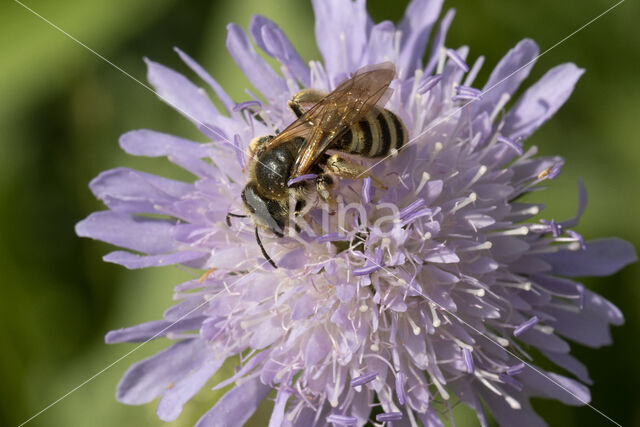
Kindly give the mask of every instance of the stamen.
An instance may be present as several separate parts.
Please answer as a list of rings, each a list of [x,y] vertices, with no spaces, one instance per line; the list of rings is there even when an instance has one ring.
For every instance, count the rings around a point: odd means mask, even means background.
[[[262,108],[262,103],[256,100],[249,100],[235,105],[232,109],[233,112],[237,112],[246,109],[248,109],[254,106],[258,108]]]
[[[469,373],[473,373],[474,371],[474,364],[472,355],[471,351],[463,347],[462,352],[463,358],[466,365],[467,371]]]
[[[370,203],[371,197],[371,187],[372,181],[370,177],[366,177],[363,183],[362,192],[362,193],[365,203]]]
[[[519,374],[524,370],[525,365],[524,363],[520,363],[518,364],[517,364],[508,368],[506,372],[508,374],[507,375],[511,376]]]
[[[347,235],[335,232],[332,233],[328,233],[317,238],[316,237],[316,242],[321,243],[323,243],[333,241],[346,241],[350,239]]]
[[[450,396],[446,390],[438,380],[433,376],[432,375],[432,380],[438,391],[441,395],[444,400],[449,400]]]
[[[580,244],[580,249],[585,250],[586,249],[586,245],[582,236],[576,232],[572,230],[566,230],[566,234],[567,234],[573,238]]]
[[[399,219],[403,219],[411,213],[425,205],[425,203],[424,199],[418,199],[413,202],[404,208],[399,212]]]
[[[330,414],[326,419],[328,423],[333,423],[335,424],[347,426],[354,425],[357,423],[357,419],[355,417],[343,415],[335,414]]]
[[[546,325],[534,325],[534,329],[535,329],[547,335],[549,335],[553,334],[554,330],[554,328],[550,326]]]
[[[421,95],[423,95],[434,87],[440,82],[442,78],[442,74],[436,74],[431,76],[424,76],[419,83],[418,87],[416,92]]]
[[[513,333],[513,335],[517,337],[519,336],[527,330],[534,326],[535,324],[539,322],[539,318],[538,317],[534,315],[534,316],[520,325],[516,327]]]
[[[411,317],[407,315],[407,319],[412,328],[412,330],[413,334],[417,336],[420,335],[421,331],[421,328],[415,323]]]
[[[361,276],[370,274],[382,268],[382,266],[380,265],[371,265],[356,269],[353,270],[353,275],[356,276]]]
[[[454,214],[459,210],[476,201],[477,199],[477,195],[475,192],[471,192],[464,200],[456,202],[451,212],[453,214]]]
[[[427,172],[423,172],[421,180],[418,186],[414,192],[415,195],[419,194],[422,190],[430,178],[430,176]]]
[[[291,179],[287,182],[287,186],[290,187],[294,184],[303,181],[311,180],[316,178],[319,176],[316,174],[305,174],[298,177]]]
[[[432,315],[432,324],[434,328],[437,328],[439,325],[440,327],[441,322],[437,314],[435,304],[431,303],[428,304]]]
[[[376,379],[377,375],[377,371],[373,371],[362,375],[355,378],[350,382],[350,386],[355,388],[356,387],[366,384]]]
[[[402,413],[400,412],[388,412],[390,413],[385,413],[377,414],[376,417],[376,421],[381,422],[394,421],[401,420],[402,418]]]
[[[481,95],[482,91],[478,89],[472,87],[461,85],[456,86],[456,90],[458,94],[462,94],[471,95],[476,97],[481,98]]]
[[[466,78],[463,84],[466,86],[471,86],[471,85],[475,79],[483,64],[485,59],[484,56],[479,56],[476,60],[473,66],[471,67],[471,71],[467,74]]]
[[[483,243],[478,245],[464,248],[459,248],[455,250],[459,253],[462,252],[469,252],[479,250],[491,249],[492,247],[492,243],[491,241],[487,241]]]
[[[523,384],[514,378],[506,374],[502,373],[499,374],[499,379],[504,383],[509,385],[515,389],[521,392],[523,388]]]
[[[452,49],[446,49],[446,54],[451,60],[453,62],[466,73],[467,72],[469,71],[469,67],[456,51]]]
[[[505,144],[515,151],[519,156],[523,156],[524,152],[522,145],[517,141],[515,141],[503,135],[498,135],[497,140],[497,141]]]
[[[405,389],[405,375],[403,372],[399,372],[396,376],[395,386],[396,392],[400,405],[404,405],[405,403],[405,396],[406,398]]]
[[[494,236],[502,236],[519,235],[523,236],[528,234],[530,229],[526,226],[522,226],[520,227],[514,228],[512,229],[493,232],[488,233],[489,235]]]
[[[517,410],[521,409],[521,406],[519,402],[510,396],[505,394],[505,396],[504,394],[505,399],[512,409]]]
[[[510,99],[510,94],[506,92],[502,94],[494,108],[490,116],[490,122],[493,123],[500,112],[508,102]]]

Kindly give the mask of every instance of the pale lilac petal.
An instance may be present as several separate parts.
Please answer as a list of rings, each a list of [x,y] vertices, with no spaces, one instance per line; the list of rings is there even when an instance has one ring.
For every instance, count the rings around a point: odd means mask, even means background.
[[[431,43],[430,56],[424,71],[424,75],[431,75],[435,69],[438,62],[438,59],[445,41],[448,30],[455,15],[455,9],[449,9],[441,20],[436,33]]]
[[[198,369],[193,372],[185,378],[183,378],[170,387],[163,395],[158,405],[156,413],[160,419],[167,422],[175,420],[179,416],[182,411],[183,405],[193,397],[198,392],[223,364],[224,360],[210,360],[205,363]]]
[[[145,359],[134,364],[127,370],[117,387],[116,397],[121,402],[132,405],[137,405],[150,402],[165,391],[174,383],[180,380],[202,364],[207,356],[206,347],[202,341],[197,339],[187,339],[179,342],[149,358]]]
[[[260,15],[253,15],[249,29],[256,44],[264,51],[279,61],[290,70],[291,73],[299,80],[301,84],[307,87],[310,85],[310,71],[289,40],[278,26],[272,21]]]
[[[188,55],[177,47],[174,47],[174,49],[185,63],[203,80],[212,88],[229,113],[231,113],[235,104],[230,97],[219,84],[218,82],[214,80],[208,72],[204,68]]]
[[[197,317],[187,318],[174,322],[162,320],[147,322],[131,327],[114,330],[108,332],[105,337],[105,343],[110,344],[124,342],[143,342],[165,336],[170,333],[187,331],[199,329],[205,317],[198,316]]]
[[[195,124],[209,123],[214,122],[219,115],[217,110],[207,95],[206,92],[196,86],[181,74],[169,68],[145,58],[148,69],[148,80],[154,87],[159,97]]]
[[[114,251],[102,257],[104,261],[121,265],[129,269],[137,269],[151,267],[159,267],[177,264],[184,264],[207,257],[208,254],[198,251],[185,251],[147,256],[143,256],[125,251]]]
[[[208,411],[200,418],[195,427],[224,427],[236,425],[243,425],[252,415],[271,389],[271,387],[262,384],[259,379],[253,378],[241,383],[228,392]]]
[[[588,374],[586,366],[579,361],[574,357],[569,354],[558,353],[548,352],[544,352],[545,356],[547,356],[552,362],[561,367],[565,369],[573,374],[581,381],[587,384],[591,384],[593,383],[591,379]]]
[[[539,51],[537,44],[532,39],[525,39],[521,41],[502,58],[492,73],[482,90],[482,100],[473,103],[475,110],[475,114],[480,114],[484,112],[491,114],[501,97],[505,94],[512,96],[521,84],[527,77],[534,64]]]
[[[590,402],[591,398],[590,393],[587,387],[576,381],[566,377],[539,369],[537,372],[526,366],[522,373],[518,374],[518,379],[524,384],[528,394],[534,396],[558,400],[568,405],[581,406]]]
[[[610,238],[593,240],[586,243],[586,249],[573,251],[567,250],[563,250],[552,254],[544,255],[542,258],[552,266],[554,274],[571,277],[594,276],[607,276],[615,273],[630,263],[637,261],[637,257],[633,245],[619,238]]]
[[[554,67],[550,70],[535,84],[526,91],[506,116],[503,133],[513,139],[526,138],[554,114],[561,107],[571,94],[576,83],[584,71],[573,64],[565,64]]]
[[[510,426],[544,427],[548,426],[534,411],[526,399],[516,399],[520,405],[520,409],[514,409],[505,401],[504,397],[498,396],[488,389],[482,388],[479,391],[484,401],[490,410],[490,412],[500,425]]]
[[[269,427],[278,427],[282,426],[284,420],[285,412],[285,407],[292,393],[281,388],[277,392],[274,408],[271,417],[269,421]]]
[[[306,363],[311,364],[315,364],[324,358],[328,352],[331,344],[328,336],[324,328],[317,328],[312,334],[306,345],[304,356]]]
[[[177,245],[172,236],[174,224],[168,221],[139,217],[135,217],[110,211],[102,211],[94,213],[76,225],[76,233],[80,236],[104,241],[111,244],[132,250],[150,254],[166,253],[176,249]]]
[[[369,38],[363,59],[363,63],[368,64],[377,64],[389,60],[393,60],[396,54],[394,44],[396,29],[392,22],[388,21],[384,21],[373,26]]]
[[[403,37],[401,42],[400,53],[397,63],[398,74],[402,77],[408,77],[412,75],[414,69],[422,68],[422,58],[427,41],[432,28],[440,13],[443,1],[441,0],[412,0],[410,4],[408,5],[403,18],[399,25],[399,29],[402,33]]]
[[[156,205],[167,205],[193,190],[193,185],[125,168],[118,168],[103,172],[90,182],[90,187],[95,196],[100,199],[112,210],[128,213],[158,212]]]
[[[338,0],[312,0],[316,23],[315,28],[316,41],[323,57],[326,71],[333,80],[333,84],[337,84],[336,77],[356,70],[362,65],[361,60],[366,45],[369,23],[369,18],[365,8],[365,0],[348,1]]]
[[[275,100],[283,94],[288,92],[287,86],[285,80],[277,74],[265,60],[257,54],[245,32],[238,26],[234,24],[228,24],[227,29],[228,33],[226,43],[228,51],[242,71],[249,79],[252,84],[270,100]]]

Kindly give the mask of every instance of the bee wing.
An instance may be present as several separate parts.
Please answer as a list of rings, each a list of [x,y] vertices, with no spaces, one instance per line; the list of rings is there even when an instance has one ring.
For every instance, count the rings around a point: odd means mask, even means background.
[[[365,67],[357,71],[351,78],[344,81],[335,89],[310,109],[298,120],[311,127],[309,135],[302,146],[291,176],[293,178],[300,176],[308,172],[330,146],[332,142],[346,132],[351,126],[359,121],[376,105],[384,106],[391,94],[389,86],[395,75],[395,68],[393,64],[388,62]]]

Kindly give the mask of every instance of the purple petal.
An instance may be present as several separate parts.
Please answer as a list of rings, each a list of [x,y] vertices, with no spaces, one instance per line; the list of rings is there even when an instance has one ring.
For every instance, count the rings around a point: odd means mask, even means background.
[[[315,34],[318,47],[323,57],[326,71],[335,85],[338,76],[357,70],[362,65],[361,61],[367,41],[369,18],[366,11],[364,0],[351,1],[333,0],[313,0],[312,4],[315,17]]]
[[[282,386],[277,393],[275,404],[269,421],[269,427],[279,427],[283,425],[286,404],[292,393],[288,391],[287,392]]]
[[[204,81],[212,88],[229,113],[231,113],[234,103],[230,97],[218,83],[211,76],[207,71],[188,55],[177,47],[174,47],[175,50],[186,65],[190,68]]]
[[[181,138],[166,134],[149,130],[138,130],[131,131],[121,136],[119,141],[121,146],[127,153],[138,156],[144,156],[153,157],[166,156],[171,161],[198,176],[216,176],[220,174],[212,165],[199,159],[209,157],[219,157],[219,155],[215,156],[212,150],[204,145]]]
[[[221,427],[239,425],[243,425],[253,414],[271,389],[271,388],[261,383],[259,379],[255,378],[245,382],[235,387],[225,394],[205,415],[200,418],[195,427]]]
[[[174,224],[168,221],[139,217],[134,218],[128,215],[116,213],[111,211],[93,212],[89,217],[76,224],[76,233],[82,237],[88,237],[99,240],[128,249],[149,254],[157,254],[170,252],[178,248],[172,236]]]
[[[514,409],[508,404],[503,396],[499,396],[484,387],[478,387],[479,393],[489,409],[491,414],[497,420],[499,425],[510,426],[545,427],[547,426],[543,419],[539,417],[531,407],[527,399],[516,399],[521,409]]]
[[[183,378],[165,392],[162,397],[158,405],[156,413],[160,419],[167,422],[175,420],[179,416],[182,411],[183,405],[193,397],[219,369],[225,360],[210,360],[185,378]]]
[[[154,87],[159,97],[196,125],[213,121],[220,115],[207,95],[206,92],[196,86],[184,76],[169,68],[145,58],[148,68],[148,80]]]
[[[561,367],[565,369],[575,375],[581,381],[588,384],[592,384],[593,383],[591,379],[588,374],[587,367],[574,357],[569,354],[556,353],[550,352],[543,352],[552,362]]]
[[[443,46],[450,25],[455,15],[455,9],[449,9],[441,20],[437,31],[431,44],[430,55],[429,60],[423,74],[427,75],[431,75],[438,62],[440,53]]]
[[[387,60],[393,60],[395,55],[394,46],[395,36],[396,32],[393,23],[389,21],[384,21],[374,25],[370,33],[363,59],[363,64],[375,64],[383,62]]]
[[[494,108],[498,103],[503,94],[513,95],[524,79],[528,76],[530,71],[534,64],[539,51],[537,44],[533,40],[525,39],[521,41],[504,56],[492,72],[489,79],[483,88],[482,92],[482,100],[474,103],[476,109],[475,114],[480,114],[484,112],[491,114]]]
[[[412,0],[406,9],[402,20],[399,25],[399,29],[402,33],[402,37],[399,56],[397,61],[398,75],[404,78],[408,77],[417,69],[422,68],[422,60],[429,35],[434,24],[440,14],[443,0]]]
[[[537,372],[532,369],[527,367],[518,377],[524,384],[528,394],[535,396],[557,400],[568,405],[580,406],[590,402],[591,398],[590,393],[587,387],[574,380],[568,378],[554,373],[538,369],[541,372]]]
[[[198,339],[188,339],[176,343],[151,357],[133,364],[124,375],[117,387],[116,396],[119,401],[126,404],[135,405],[148,403],[164,392],[167,388],[187,375],[194,369],[198,369],[205,360],[209,353],[203,341]]]
[[[108,332],[105,337],[105,343],[109,344],[125,342],[143,342],[165,336],[170,333],[181,332],[199,329],[205,317],[199,317],[187,318],[174,322],[162,320],[147,322],[131,327],[114,330]]]
[[[587,242],[585,250],[569,251],[571,250],[562,250],[555,253],[543,255],[541,258],[551,265],[554,274],[571,277],[594,276],[607,276],[615,273],[630,263],[637,261],[637,257],[633,245],[619,238],[607,238],[594,240]]]
[[[550,70],[535,84],[528,89],[506,116],[502,133],[513,139],[526,138],[554,114],[564,103],[570,95],[577,81],[584,71],[573,64],[563,64]]]
[[[558,333],[572,340],[591,347],[598,347],[612,343],[609,329],[609,324],[620,325],[625,321],[622,314],[618,308],[601,296],[585,289],[584,304],[582,311],[578,313],[574,313],[551,307],[544,310],[557,320],[548,322]]]
[[[583,214],[586,207],[587,201],[587,192],[582,179],[578,179],[578,209],[575,217],[571,219],[561,222],[560,225],[561,227],[566,228],[574,227],[578,224],[579,220]]]
[[[282,31],[275,23],[261,15],[253,15],[250,25],[249,30],[256,44],[264,51],[279,61],[290,70],[297,79],[306,87],[310,87],[310,71],[289,40]]]
[[[317,327],[312,333],[307,342],[304,353],[304,360],[307,365],[314,365],[324,358],[329,351],[331,344],[327,333],[323,327]]]
[[[198,251],[182,251],[171,253],[147,256],[143,256],[125,251],[115,251],[108,254],[103,257],[104,261],[121,265],[128,269],[138,269],[150,267],[160,267],[177,264],[185,264],[195,260],[201,259],[209,256],[209,254]]]
[[[207,149],[203,144],[191,141],[171,135],[144,129],[127,132],[121,136],[119,142],[124,151],[131,155],[153,157],[170,156],[180,154],[200,158],[206,157],[211,154],[211,150]]]
[[[226,43],[227,49],[234,60],[247,77],[252,84],[270,100],[278,99],[283,94],[289,94],[285,79],[279,76],[264,59],[257,54],[245,32],[238,26],[234,24],[228,24],[227,29],[228,33]]]
[[[118,168],[105,171],[91,181],[90,187],[95,196],[103,201],[111,210],[130,213],[157,212],[155,205],[166,205],[187,194],[193,190],[193,185],[125,168]]]

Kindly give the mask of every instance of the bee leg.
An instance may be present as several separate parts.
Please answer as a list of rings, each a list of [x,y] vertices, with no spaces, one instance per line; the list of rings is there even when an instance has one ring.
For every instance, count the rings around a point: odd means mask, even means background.
[[[332,155],[326,162],[327,172],[328,172],[342,178],[357,179],[363,179],[370,177],[376,186],[383,189],[387,189],[387,186],[383,183],[374,175],[369,172],[367,168],[349,161],[336,155]]]
[[[299,118],[312,106],[317,103],[327,95],[323,93],[312,89],[305,89],[295,94],[288,103],[289,108],[293,111],[295,115]]]
[[[326,203],[329,207],[331,215],[335,214],[336,210],[337,204],[332,191],[335,184],[333,180],[329,175],[325,174],[321,174],[315,179],[316,184],[317,192],[321,200]]]

